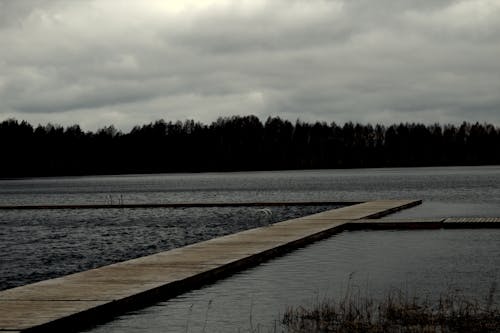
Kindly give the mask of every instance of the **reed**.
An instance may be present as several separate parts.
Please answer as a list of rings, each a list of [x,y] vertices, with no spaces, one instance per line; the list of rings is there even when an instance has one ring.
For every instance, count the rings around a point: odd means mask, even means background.
[[[410,295],[399,289],[393,290],[379,301],[369,297],[362,297],[355,293],[347,293],[345,297],[338,300],[328,299],[318,302],[310,308],[300,306],[288,308],[282,318],[282,324],[285,332],[302,333],[326,332],[373,333],[431,333],[500,332],[500,308],[494,303],[496,288],[496,284],[494,283],[485,301],[469,298],[459,291],[449,291],[440,295],[437,300],[431,300]]]

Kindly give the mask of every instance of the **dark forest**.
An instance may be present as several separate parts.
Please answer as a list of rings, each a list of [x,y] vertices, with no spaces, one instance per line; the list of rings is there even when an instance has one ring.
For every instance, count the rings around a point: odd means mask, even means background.
[[[119,132],[112,126],[102,128],[94,132],[85,132],[77,125],[66,127],[51,124],[34,126],[26,122],[9,119],[0,123],[0,137],[1,149],[0,178],[16,177],[105,174],[226,171],[298,169],[335,168],[401,167],[500,164],[500,128],[489,124],[472,124],[464,122],[460,125],[426,125],[415,123],[405,123],[388,126],[347,123],[341,126],[334,123],[328,124],[324,122],[309,123],[298,121],[294,123],[277,117],[269,118],[263,123],[255,116],[234,116],[220,119],[208,125],[191,120],[172,122],[161,120],[134,128],[128,133]]]

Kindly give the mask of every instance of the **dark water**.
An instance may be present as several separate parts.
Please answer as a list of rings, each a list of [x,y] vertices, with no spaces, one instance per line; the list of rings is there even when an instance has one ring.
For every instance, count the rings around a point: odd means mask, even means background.
[[[125,209],[85,210],[42,210],[0,211],[0,290],[93,268],[174,248],[255,227],[335,208],[334,206],[294,207],[240,207],[194,208]],[[269,209],[273,215],[265,214],[262,209]]]
[[[490,167],[460,167],[384,169],[326,170],[191,174],[110,176],[35,179],[0,181],[0,204],[30,204],[109,203],[110,197],[116,203],[121,195],[126,203],[161,202],[238,201],[328,200],[343,201],[359,201],[379,199],[410,198],[420,198],[427,202],[456,204],[499,205],[500,199],[500,166]]]
[[[170,300],[142,310],[121,316],[105,325],[88,330],[95,333],[99,332],[251,332],[280,332],[280,316],[288,306],[310,306],[326,298],[338,299],[347,293],[379,299],[392,289],[399,289],[413,296],[435,300],[440,294],[449,293],[471,297],[485,303],[493,283],[500,280],[500,230],[431,230],[427,231],[369,231],[345,232],[245,271],[206,287],[192,291]],[[494,295],[496,304],[500,304],[500,293],[498,289]]]
[[[393,216],[409,217],[500,216],[500,167],[458,167],[436,168],[333,170],[157,175],[107,176],[4,180],[0,180],[0,205],[15,204],[79,204],[116,202],[122,198],[125,203],[201,202],[276,201],[294,200],[360,201],[380,199],[424,199],[423,205],[399,213]],[[312,213],[329,207],[298,207],[274,208],[271,219],[258,212],[258,208],[125,209],[66,211],[0,211],[0,289],[66,274],[175,247],[275,221]],[[277,289],[276,293],[264,292],[271,298],[259,297],[259,303],[274,303],[275,294],[290,293],[290,297],[295,299],[294,292]],[[240,295],[244,301],[233,306],[248,314],[248,296]],[[243,290],[247,284],[256,290],[268,290],[263,286],[250,284],[246,279],[236,283]],[[352,270],[346,269],[339,278],[333,279],[331,283],[336,286]],[[356,237],[351,240],[357,245],[366,241]],[[480,270],[478,279],[489,280],[490,276],[483,276]],[[283,302],[271,312],[282,311]],[[480,251],[496,253],[494,249],[486,248]],[[298,270],[303,271],[300,260],[296,264]],[[466,244],[474,241],[466,238],[461,241]],[[329,266],[330,271],[336,271],[338,266]],[[378,247],[372,247],[370,251],[377,253]],[[315,277],[317,272],[311,273],[310,282]],[[492,233],[496,240],[500,240],[497,233]],[[389,269],[385,275],[393,276]],[[196,307],[203,306],[193,300]],[[281,278],[281,284],[289,279]],[[314,250],[309,256],[316,257]],[[264,284],[273,284],[264,279]]]

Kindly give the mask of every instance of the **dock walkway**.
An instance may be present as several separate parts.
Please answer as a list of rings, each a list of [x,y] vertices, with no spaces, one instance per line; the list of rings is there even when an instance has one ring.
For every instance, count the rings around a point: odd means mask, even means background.
[[[349,202],[327,201],[300,201],[282,202],[278,201],[270,202],[248,202],[184,202],[162,203],[116,203],[100,204],[96,203],[92,204],[46,204],[24,205],[0,205],[0,211],[5,210],[68,210],[91,209],[135,209],[168,208],[196,208],[219,207],[242,207],[271,206],[335,206],[339,205],[342,206],[363,203],[361,202]]]
[[[371,220],[399,210],[421,204],[420,200],[382,200],[362,203],[331,210],[258,228],[252,229],[167,251],[53,279],[43,281],[6,290],[0,292],[0,332],[41,332],[74,331],[112,317],[117,314],[175,296],[186,291],[214,281],[235,272],[314,241],[344,230],[349,226],[367,224],[377,220]]]

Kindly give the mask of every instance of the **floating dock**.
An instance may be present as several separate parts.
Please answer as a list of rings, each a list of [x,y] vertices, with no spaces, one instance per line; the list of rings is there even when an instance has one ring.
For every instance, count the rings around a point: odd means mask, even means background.
[[[146,306],[196,288],[307,244],[347,229],[400,227],[426,224],[429,227],[444,226],[455,227],[459,223],[480,226],[500,221],[469,221],[452,219],[430,220],[377,220],[379,217],[420,204],[421,200],[382,200],[362,203],[331,210],[258,228],[252,229],[167,251],[53,279],[43,281],[6,290],[0,292],[0,332],[67,332],[76,331],[109,319],[123,312]]]

